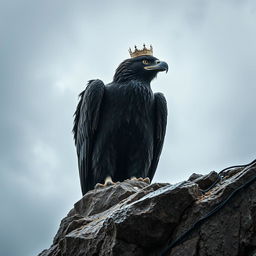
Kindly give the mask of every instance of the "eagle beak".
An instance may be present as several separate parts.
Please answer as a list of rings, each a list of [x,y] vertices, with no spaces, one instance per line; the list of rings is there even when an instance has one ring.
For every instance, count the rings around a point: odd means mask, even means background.
[[[158,60],[156,60],[154,65],[146,66],[143,68],[147,70],[162,71],[166,71],[167,74],[168,70],[168,64],[166,62]]]

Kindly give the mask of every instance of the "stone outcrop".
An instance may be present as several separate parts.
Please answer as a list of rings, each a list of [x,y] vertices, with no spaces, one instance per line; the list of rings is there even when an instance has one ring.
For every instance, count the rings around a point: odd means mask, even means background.
[[[174,185],[157,183],[151,184],[136,180],[129,180],[110,186],[89,191],[82,199],[77,202],[65,218],[61,222],[59,229],[50,248],[41,252],[38,256],[96,256],[101,255],[148,256],[161,255],[176,256],[180,255],[197,256],[241,256],[246,255],[251,256],[256,255],[256,183],[255,179],[256,173],[256,162],[246,167],[237,167],[226,170],[221,178],[216,172],[212,172],[207,175],[194,174],[186,181]]]

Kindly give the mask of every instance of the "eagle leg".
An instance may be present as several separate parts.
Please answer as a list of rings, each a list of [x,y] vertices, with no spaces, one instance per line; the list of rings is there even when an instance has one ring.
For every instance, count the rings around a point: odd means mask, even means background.
[[[105,180],[104,184],[98,183],[95,185],[95,189],[102,188],[108,186],[114,185],[116,183],[114,182],[113,182],[112,178],[109,176],[107,176]]]

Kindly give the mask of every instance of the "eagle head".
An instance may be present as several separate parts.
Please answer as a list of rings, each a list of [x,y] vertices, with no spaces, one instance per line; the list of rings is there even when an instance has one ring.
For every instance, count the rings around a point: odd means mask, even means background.
[[[168,72],[168,64],[165,62],[160,60],[153,56],[147,55],[143,55],[145,56],[140,56],[124,60],[119,66],[116,70],[113,80],[115,82],[126,82],[130,80],[136,80],[144,82],[149,83],[156,77],[158,72],[164,71]]]

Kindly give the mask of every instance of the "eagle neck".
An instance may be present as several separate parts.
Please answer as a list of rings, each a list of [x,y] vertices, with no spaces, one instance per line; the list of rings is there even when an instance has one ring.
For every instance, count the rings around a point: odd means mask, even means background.
[[[126,86],[138,88],[144,88],[150,90],[151,90],[151,87],[150,82],[148,82],[136,79],[131,79],[133,80],[129,80],[122,82],[117,83],[118,85],[118,87],[126,87]]]

